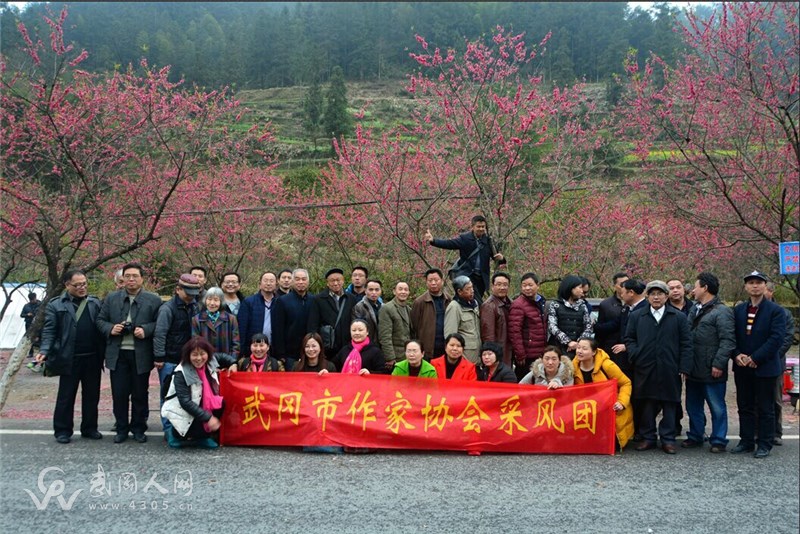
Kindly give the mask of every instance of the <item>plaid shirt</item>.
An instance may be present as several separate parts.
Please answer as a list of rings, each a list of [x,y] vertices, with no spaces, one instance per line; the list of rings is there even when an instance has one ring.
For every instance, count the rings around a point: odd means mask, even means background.
[[[232,357],[234,361],[239,358],[240,348],[240,340],[237,317],[225,311],[221,311],[217,321],[213,322],[209,319],[207,309],[192,318],[192,336],[201,336],[207,340],[214,348],[216,352],[226,353]]]

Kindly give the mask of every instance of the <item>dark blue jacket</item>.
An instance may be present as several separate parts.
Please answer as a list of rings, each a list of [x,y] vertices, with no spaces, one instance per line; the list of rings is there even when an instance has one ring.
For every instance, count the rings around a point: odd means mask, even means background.
[[[469,258],[480,242],[482,249],[477,253],[479,269],[483,283],[484,289],[488,288],[490,284],[490,264],[492,257],[495,253],[493,244],[489,236],[485,233],[478,241],[472,231],[461,233],[455,239],[435,239],[430,243],[434,247],[453,250],[458,250],[460,254],[459,261],[461,264],[457,274],[468,276],[474,271],[472,267],[475,257]]]
[[[282,360],[287,357],[299,359],[301,352],[301,341],[308,331],[307,324],[310,311],[315,297],[309,293],[302,297],[293,289],[287,294],[282,296],[276,300],[271,311],[271,320],[273,336],[273,342],[271,346],[271,355],[277,359]]]
[[[754,373],[758,377],[767,378],[780,376],[785,371],[781,368],[780,351],[786,332],[786,319],[784,311],[780,306],[766,299],[762,299],[757,311],[750,335],[747,334],[747,309],[750,303],[749,299],[737,305],[734,309],[736,340],[736,355],[741,354],[749,355],[757,366]],[[733,365],[734,372],[739,372],[750,368]]]
[[[253,335],[263,332],[265,310],[264,299],[260,291],[259,291],[243,300],[237,315],[241,345],[241,356],[250,356],[250,343]],[[273,310],[278,297],[277,293],[273,295],[272,303]],[[274,329],[272,337],[274,338]],[[272,343],[272,339],[270,339],[270,344]]]

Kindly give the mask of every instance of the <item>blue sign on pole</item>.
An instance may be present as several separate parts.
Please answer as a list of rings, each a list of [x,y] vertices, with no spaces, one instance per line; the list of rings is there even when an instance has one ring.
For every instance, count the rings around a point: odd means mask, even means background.
[[[780,273],[785,275],[790,274],[800,274],[800,242],[795,241],[793,242],[783,242],[779,244],[779,251]]]

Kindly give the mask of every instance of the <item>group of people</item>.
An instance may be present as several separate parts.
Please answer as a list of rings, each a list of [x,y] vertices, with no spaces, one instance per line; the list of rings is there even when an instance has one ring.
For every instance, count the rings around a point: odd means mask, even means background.
[[[64,277],[65,293],[48,303],[38,358],[60,379],[54,417],[54,433],[58,443],[69,443],[73,433],[73,409],[79,384],[82,389],[81,436],[101,440],[96,422],[102,363],[110,370],[116,442],[146,441],[149,374],[155,366],[160,379],[162,427],[169,447],[214,447],[225,400],[219,395],[219,372],[291,372],[385,374],[444,380],[474,380],[526,384],[552,388],[617,379],[617,441],[620,449],[633,439],[642,452],[660,446],[665,453],[674,454],[682,415],[681,396],[684,382],[690,427],[682,447],[703,447],[706,425],[703,403],[711,409],[710,451],[726,451],[727,415],[724,392],[731,358],[736,381],[741,440],[731,453],[752,452],[760,459],[779,441],[780,417],[776,396],[785,364],[780,362],[791,342],[791,315],[768,298],[768,278],[757,270],[743,277],[749,299],[732,310],[718,299],[719,283],[713,273],[699,273],[693,286],[694,303],[687,298],[681,280],[640,282],[620,272],[614,276],[614,295],[600,303],[596,322],[585,295],[587,279],[572,275],[564,277],[552,302],[539,294],[539,278],[533,272],[521,275],[518,298],[509,297],[513,277],[499,270],[485,280],[491,295],[484,300],[479,288],[490,259],[502,261],[478,220],[473,222],[472,240],[464,233],[458,242],[429,239],[432,245],[459,249],[466,269],[451,273],[454,296],[445,293],[445,275],[436,267],[425,272],[426,292],[412,300],[407,281],[395,282],[391,301],[383,302],[383,284],[363,267],[353,268],[347,288],[343,269],[333,268],[325,273],[326,290],[311,295],[307,269],[263,272],[257,293],[244,297],[238,273],[225,273],[220,287],[205,288],[206,270],[198,266],[177,278],[174,295],[167,301],[144,289],[144,267],[130,262],[118,272],[121,287],[101,301],[88,295],[86,275],[73,270]]]

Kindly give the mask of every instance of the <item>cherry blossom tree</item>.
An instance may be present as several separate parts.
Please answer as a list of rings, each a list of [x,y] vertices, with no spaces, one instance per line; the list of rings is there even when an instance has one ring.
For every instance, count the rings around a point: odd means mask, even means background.
[[[800,34],[796,3],[723,3],[708,20],[701,20],[690,12],[682,32],[688,51],[672,68],[655,54],[641,70],[632,58],[628,61],[629,93],[621,130],[634,144],[650,176],[634,187],[650,191],[669,202],[677,218],[718,234],[721,240],[743,257],[760,258],[749,267],[763,269],[768,264],[777,275],[777,251],[779,242],[799,239],[800,225],[798,214],[800,183],[800,80]],[[791,286],[800,297],[797,281]]]

